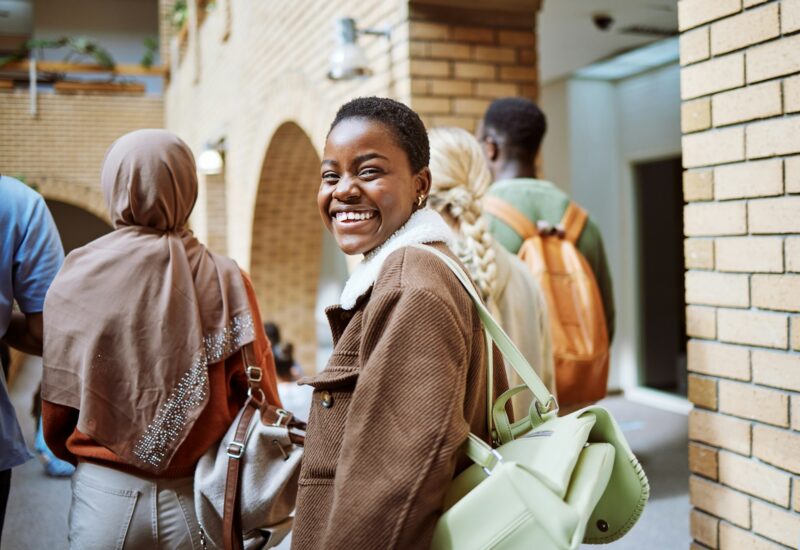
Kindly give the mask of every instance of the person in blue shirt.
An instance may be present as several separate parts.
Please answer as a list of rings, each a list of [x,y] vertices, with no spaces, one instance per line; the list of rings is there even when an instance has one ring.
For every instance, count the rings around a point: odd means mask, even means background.
[[[18,180],[0,174],[0,337],[3,342],[28,354],[42,355],[43,320],[42,314],[46,292],[63,262],[64,254],[55,224],[42,196]],[[1,535],[10,485],[11,469],[31,458],[20,429],[13,406],[10,401],[4,375],[0,379],[0,537]],[[17,311],[14,307],[14,301],[19,306]]]

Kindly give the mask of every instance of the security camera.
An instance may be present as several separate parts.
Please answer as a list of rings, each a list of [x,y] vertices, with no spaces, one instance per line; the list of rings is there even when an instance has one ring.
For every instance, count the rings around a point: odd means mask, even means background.
[[[614,19],[609,14],[605,13],[596,13],[592,15],[592,20],[594,25],[598,30],[602,31],[606,31],[610,29],[614,23]]]

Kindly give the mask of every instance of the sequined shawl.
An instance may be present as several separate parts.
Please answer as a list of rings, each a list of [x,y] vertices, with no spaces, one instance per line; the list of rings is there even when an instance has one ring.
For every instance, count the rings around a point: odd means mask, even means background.
[[[115,230],[70,254],[47,294],[44,312],[43,399],[79,410],[77,428],[137,468],[156,474],[165,469],[208,402],[208,367],[225,359],[254,339],[253,323],[241,272],[233,260],[209,252],[185,226],[196,200],[198,188],[194,161],[190,149],[176,136],[164,130],[138,130],[119,138],[107,152],[101,175],[102,188]]]

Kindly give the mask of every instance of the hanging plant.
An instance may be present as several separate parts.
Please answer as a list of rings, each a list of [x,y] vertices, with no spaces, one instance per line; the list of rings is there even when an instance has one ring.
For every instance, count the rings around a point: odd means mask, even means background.
[[[144,39],[144,45],[145,51],[140,61],[141,66],[147,69],[151,68],[154,62],[156,53],[158,48],[158,44],[157,40],[151,37],[149,37]]]
[[[63,37],[58,39],[33,39],[26,42],[19,51],[13,54],[0,58],[0,68],[8,63],[25,59],[29,57],[31,51],[39,51],[39,57],[43,57],[44,50],[49,49],[69,48],[63,60],[64,62],[81,61],[91,60],[102,68],[112,71],[116,65],[112,56],[107,50],[91,39],[83,37]]]
[[[186,0],[176,0],[172,8],[172,12],[170,15],[170,20],[173,26],[176,30],[180,30],[185,25],[188,18],[188,5]]]

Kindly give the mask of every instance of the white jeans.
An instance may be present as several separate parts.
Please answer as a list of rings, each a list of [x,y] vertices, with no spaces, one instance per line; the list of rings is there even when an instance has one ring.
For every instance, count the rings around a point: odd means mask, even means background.
[[[69,532],[70,548],[74,550],[121,550],[156,549],[197,550],[201,548],[198,523],[193,505],[193,478],[169,479],[143,478],[109,468],[81,462],[72,478],[72,500],[69,518]]]

